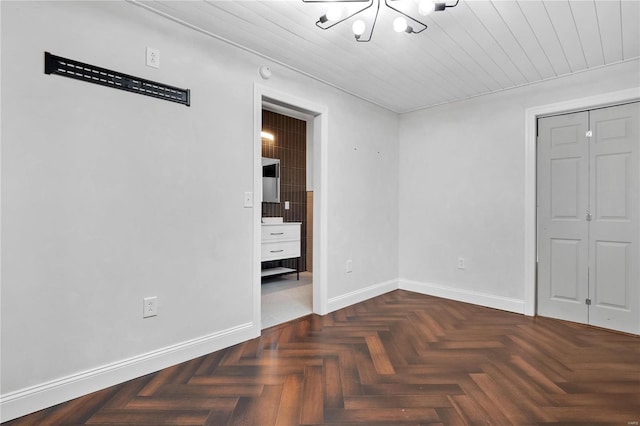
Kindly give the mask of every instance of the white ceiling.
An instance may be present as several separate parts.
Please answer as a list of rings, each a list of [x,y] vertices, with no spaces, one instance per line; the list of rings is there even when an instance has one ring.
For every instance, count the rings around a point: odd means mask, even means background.
[[[401,113],[537,82],[640,57],[640,0],[461,0],[458,6],[423,18],[429,27],[420,34],[395,33],[391,22],[398,15],[381,2],[380,15],[370,43],[357,43],[351,31],[352,19],[327,30],[318,29],[314,23],[326,10],[326,4],[304,3],[300,0],[198,1],[152,1],[136,1],[146,8],[182,22],[304,73],[324,82],[393,111]]]

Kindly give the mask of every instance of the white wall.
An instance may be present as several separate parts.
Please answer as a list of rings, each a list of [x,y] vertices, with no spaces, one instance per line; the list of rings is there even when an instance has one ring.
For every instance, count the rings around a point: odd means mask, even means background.
[[[524,243],[525,217],[524,204],[525,168],[525,112],[527,108],[596,95],[640,86],[640,66],[637,60],[516,89],[401,115],[400,122],[400,236],[399,256],[401,287],[523,313],[524,283]],[[466,270],[457,269],[458,257],[465,257]]]
[[[341,142],[330,144],[329,149],[330,164],[329,185],[329,237],[328,276],[329,282],[335,279],[341,282],[341,286],[329,286],[328,293],[330,301],[348,292],[355,292],[372,283],[380,283],[392,280],[396,283],[398,272],[397,252],[398,218],[398,200],[397,196],[398,180],[398,148],[385,141],[398,137],[397,122],[382,116],[373,116],[368,105],[364,103],[337,115],[330,112],[330,131],[338,131],[342,138]],[[350,115],[361,118],[368,124],[361,128],[350,126]],[[353,260],[353,273],[345,274],[346,259]],[[337,252],[332,247],[340,247]]]
[[[186,28],[127,3],[117,2],[2,2],[2,100],[2,198],[1,377],[2,421],[81,393],[240,341],[257,334],[252,311],[252,211],[242,207],[243,193],[253,187],[253,85],[257,83],[328,107],[327,297],[331,310],[397,286],[398,275],[404,287],[518,311],[523,298],[524,172],[524,110],[529,107],[639,86],[638,61],[408,114],[401,117],[259,57]],[[42,73],[44,51],[193,90],[191,108]],[[141,319],[143,296],[159,296],[159,317]],[[158,70],[144,66],[144,46],[160,48],[162,67]],[[256,69],[265,63],[274,71],[271,80],[261,80]],[[456,270],[457,257],[466,257],[467,269]],[[345,273],[345,260],[353,259],[353,273]]]
[[[257,335],[252,316],[252,210],[243,208],[243,192],[253,189],[253,86],[256,82],[328,107],[328,297],[333,299],[368,291],[380,283],[397,279],[398,188],[398,116],[261,58],[181,26],[131,4],[119,2],[2,2],[2,208],[1,367],[2,421],[112,382],[118,369],[120,380]],[[192,90],[192,107],[188,107],[43,73],[43,51]],[[159,296],[159,316],[142,320],[142,297]],[[144,66],[145,45],[161,50],[161,69]],[[267,63],[274,73],[269,81],[260,80],[257,69]],[[346,274],[343,267],[347,258],[354,259],[354,273]],[[149,359],[170,354],[154,364]],[[104,372],[105,379],[90,381]]]

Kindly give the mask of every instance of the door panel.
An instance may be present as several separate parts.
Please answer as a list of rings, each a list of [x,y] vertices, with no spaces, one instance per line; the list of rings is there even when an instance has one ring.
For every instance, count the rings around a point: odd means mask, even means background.
[[[538,314],[633,333],[640,334],[640,186],[640,102],[630,104],[540,119],[538,123]],[[592,130],[592,137],[585,137],[588,129]]]
[[[622,154],[600,155],[595,157],[596,164],[595,169],[595,180],[596,184],[595,191],[595,215],[597,220],[623,220],[628,221],[631,219],[629,214],[631,189],[630,186],[630,156],[627,152]]]
[[[589,316],[592,325],[640,334],[640,252],[638,248],[640,241],[640,164],[639,133],[640,103],[636,103],[591,111],[591,125],[594,134],[589,161],[595,166],[590,178],[591,193],[590,198],[594,220],[590,224],[590,264],[593,268],[589,291],[593,300]]]
[[[579,201],[580,187],[580,166],[583,159],[579,158],[562,158],[558,159],[551,159],[551,175],[550,179],[551,185],[551,201],[550,212],[551,218],[555,220],[564,219],[580,220],[579,215],[580,205]]]
[[[629,310],[630,308],[629,298],[630,286],[629,276],[630,270],[629,254],[630,244],[626,243],[606,241],[595,241],[595,274],[594,279],[596,284],[595,288],[596,292],[594,296],[595,306]],[[604,286],[598,287],[597,283],[603,283]]]
[[[588,228],[584,218],[588,203],[588,146],[585,135],[588,128],[588,113],[578,113],[540,119],[538,125],[538,254],[539,258],[538,281],[538,314],[578,322],[586,322],[588,318],[588,307],[583,303],[587,297]]]
[[[577,240],[564,240],[551,238],[550,243],[551,246],[549,259],[550,261],[550,295],[552,300],[564,301],[576,303],[581,303],[578,290],[581,283],[581,277],[579,272],[581,264],[581,253],[580,246],[581,241]]]

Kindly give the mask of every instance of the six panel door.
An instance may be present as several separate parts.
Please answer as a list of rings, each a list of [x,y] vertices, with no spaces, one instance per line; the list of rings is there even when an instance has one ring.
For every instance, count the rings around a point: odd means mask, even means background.
[[[640,275],[639,271],[640,255],[638,248],[640,241],[639,213],[640,203],[639,145],[640,141],[639,124],[640,102],[590,111],[590,122],[593,133],[590,145],[590,199],[592,218],[590,223],[589,262],[589,294],[592,301],[589,311],[589,323],[593,325],[633,333],[640,333]]]
[[[585,135],[588,129],[588,112],[582,112],[539,119],[538,125],[538,311],[539,315],[577,322],[588,323],[588,306],[584,303],[588,296],[588,226],[585,216],[588,205],[588,186],[589,164],[588,146]]]

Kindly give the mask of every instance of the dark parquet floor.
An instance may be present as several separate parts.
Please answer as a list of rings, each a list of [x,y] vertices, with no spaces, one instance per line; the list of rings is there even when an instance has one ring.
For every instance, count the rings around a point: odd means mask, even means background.
[[[453,425],[602,424],[637,425],[640,420],[640,338],[548,318],[534,318],[398,290],[322,317],[312,315],[264,331],[261,337],[12,421],[9,425],[103,425],[118,424],[141,425],[377,425]]]

